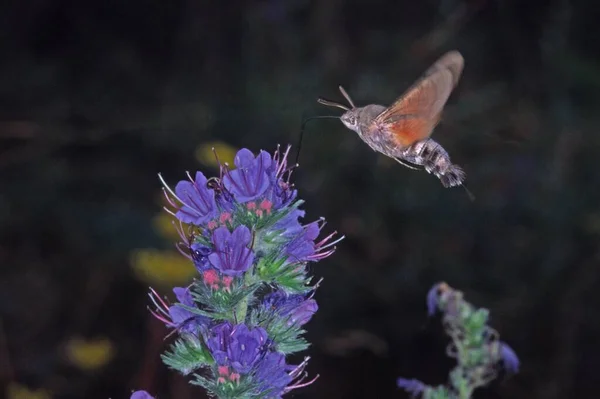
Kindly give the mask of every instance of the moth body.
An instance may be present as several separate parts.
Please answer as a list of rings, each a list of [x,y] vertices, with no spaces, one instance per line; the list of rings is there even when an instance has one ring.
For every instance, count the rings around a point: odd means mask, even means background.
[[[347,128],[356,132],[362,140],[374,150],[394,159],[408,168],[419,169],[409,164],[423,167],[427,172],[436,176],[446,188],[463,184],[466,175],[460,167],[452,163],[446,150],[438,143],[430,138],[441,117],[443,108],[451,92],[457,84],[464,65],[463,57],[456,51],[450,51],[440,58],[424,73],[422,77],[389,107],[373,104],[357,108],[350,97],[340,85],[339,89],[351,106],[319,98],[318,103],[343,109],[345,113],[339,118]]]

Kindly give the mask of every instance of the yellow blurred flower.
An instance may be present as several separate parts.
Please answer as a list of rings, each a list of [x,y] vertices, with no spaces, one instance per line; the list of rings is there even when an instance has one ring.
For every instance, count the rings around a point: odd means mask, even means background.
[[[50,393],[42,389],[36,390],[32,390],[25,386],[19,384],[15,382],[10,382],[6,390],[6,399],[50,399],[51,397]]]
[[[137,278],[145,282],[150,285],[159,285],[166,286],[183,285],[189,283],[197,273],[192,261],[176,251],[168,251],[153,249],[138,249],[133,252],[130,258],[130,263]]]
[[[199,145],[196,150],[195,155],[198,161],[207,166],[218,167],[213,151],[213,147],[217,153],[220,163],[228,163],[229,165],[233,165],[234,157],[238,150],[226,143],[219,141],[215,141],[213,142],[209,142]]]
[[[179,235],[173,223],[179,224],[179,221],[177,220],[171,215],[166,212],[161,212],[153,218],[153,222],[154,228],[162,237],[170,241],[177,242],[181,240]],[[186,226],[184,223],[184,227]],[[184,232],[186,231],[184,228]]]
[[[108,338],[86,339],[76,337],[69,340],[66,345],[65,350],[66,355],[71,364],[83,370],[94,370],[103,367],[113,359],[115,352],[114,346]]]

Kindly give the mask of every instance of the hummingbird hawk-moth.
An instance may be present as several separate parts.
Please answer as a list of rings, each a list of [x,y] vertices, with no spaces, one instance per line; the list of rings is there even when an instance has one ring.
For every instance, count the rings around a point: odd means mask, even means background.
[[[430,137],[441,117],[442,111],[452,91],[456,87],[464,66],[464,59],[458,51],[450,51],[437,60],[412,86],[389,107],[373,104],[362,107],[356,107],[347,92],[340,86],[338,87],[350,106],[320,98],[317,100],[321,104],[340,108],[346,111],[340,118],[344,125],[358,134],[360,138],[374,150],[392,158],[404,166],[413,169],[419,169],[413,165],[422,166],[428,172],[438,177],[445,188],[462,185],[466,177],[465,173],[459,166],[452,164],[449,156],[445,149]]]

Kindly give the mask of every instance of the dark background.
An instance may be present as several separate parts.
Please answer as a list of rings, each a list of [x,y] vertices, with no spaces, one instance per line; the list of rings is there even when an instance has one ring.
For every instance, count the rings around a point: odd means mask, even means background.
[[[465,292],[467,300],[491,310],[491,324],[519,355],[523,367],[517,376],[500,379],[475,394],[477,398],[592,398],[597,390],[597,371],[600,367],[599,168],[600,10],[592,0],[512,1],[491,0],[353,1],[276,0],[254,1],[150,0],[112,1],[32,0],[5,2],[0,8],[0,384],[44,389],[56,398],[127,398],[132,389],[145,388],[163,398],[205,397],[200,388],[191,387],[158,361],[167,331],[147,313],[147,283],[137,278],[129,263],[135,248],[169,249],[173,243],[157,233],[152,220],[160,210],[158,171],[174,184],[189,170],[217,171],[195,159],[197,146],[217,139],[237,148],[274,150],[277,144],[296,144],[303,116],[339,114],[315,103],[318,96],[342,100],[336,85],[343,84],[358,105],[391,103],[438,57],[451,48],[460,50],[466,59],[464,74],[434,135],[468,174],[467,185],[477,198],[472,203],[461,189],[444,189],[434,176],[407,169],[371,151],[357,136],[333,119],[308,124],[296,182],[310,221],[325,215],[330,230],[336,229],[347,236],[335,255],[311,268],[316,276],[326,278],[316,297],[321,308],[309,325],[311,373],[322,375],[316,384],[289,396],[300,398],[408,397],[395,387],[396,376],[416,378],[432,384],[443,383],[453,362],[443,354],[447,341],[438,319],[426,320],[425,296],[431,285],[442,280]],[[93,370],[81,370],[67,361],[61,348],[74,336],[109,338],[115,349],[111,362]]]

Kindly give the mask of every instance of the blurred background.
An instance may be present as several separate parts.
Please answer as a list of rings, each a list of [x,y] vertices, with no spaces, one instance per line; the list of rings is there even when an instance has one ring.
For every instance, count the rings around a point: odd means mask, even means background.
[[[444,353],[447,341],[438,318],[426,319],[425,295],[431,286],[441,280],[464,292],[468,301],[491,310],[491,324],[522,359],[522,372],[476,392],[476,398],[597,398],[597,370],[600,366],[600,171],[598,167],[600,114],[599,8],[590,0],[427,0],[419,1],[357,0],[169,1],[32,0],[3,2],[0,9],[0,385],[6,398],[128,398],[132,389],[146,389],[162,398],[203,398],[205,393],[162,365],[159,356],[169,342],[166,328],[148,314],[148,285],[169,296],[171,287],[191,282],[196,270],[172,248],[176,238],[163,211],[158,171],[173,185],[189,171],[217,172],[210,150],[215,145],[223,160],[230,160],[238,148],[273,151],[277,144],[296,146],[303,117],[340,114],[315,103],[318,96],[342,101],[336,86],[343,84],[358,105],[389,104],[446,50],[459,49],[467,62],[461,79],[433,136],[467,172],[467,185],[477,198],[472,203],[462,189],[444,189],[435,177],[403,167],[371,150],[337,120],[320,119],[308,123],[295,181],[310,221],[324,215],[329,228],[347,236],[335,255],[313,267],[314,274],[325,279],[316,296],[321,309],[307,326],[311,360],[308,372],[322,376],[315,384],[289,396],[299,398],[334,398],[409,397],[395,386],[396,377],[417,378],[431,384],[443,384],[453,363]]]

